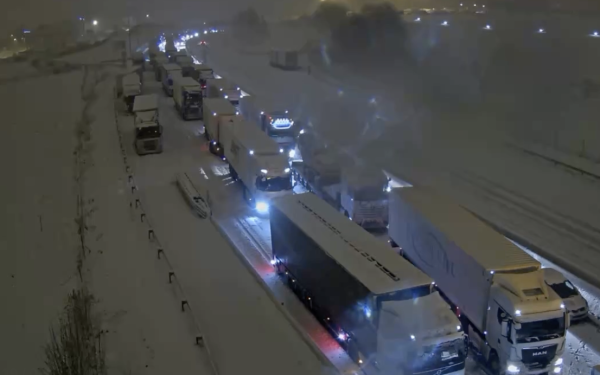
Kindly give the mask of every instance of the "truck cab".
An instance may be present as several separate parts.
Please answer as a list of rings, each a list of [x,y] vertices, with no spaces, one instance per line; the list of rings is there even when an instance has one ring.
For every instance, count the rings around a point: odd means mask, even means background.
[[[202,92],[200,84],[190,77],[176,77],[173,84],[173,96],[176,108],[184,120],[195,119],[202,119]]]
[[[490,369],[495,373],[505,373],[510,375],[546,373],[559,374],[562,369],[562,353],[567,329],[571,321],[561,301],[551,289],[547,288],[543,282],[543,274],[540,269],[532,273],[524,274],[506,274],[499,272],[494,275],[494,283],[491,289],[487,322],[488,331],[485,337],[488,342],[493,341],[498,343],[494,350],[497,360],[492,353],[487,353]],[[503,369],[500,364],[505,364]]]
[[[137,96],[135,100],[133,109],[134,115],[135,136],[134,146],[138,155],[162,152],[162,127],[159,122],[158,101],[156,94],[146,95]]]
[[[381,170],[367,168],[354,165],[350,166],[342,167],[340,188],[339,191],[339,203],[341,208],[346,216],[364,228],[371,229],[385,229],[388,224],[388,180]]]

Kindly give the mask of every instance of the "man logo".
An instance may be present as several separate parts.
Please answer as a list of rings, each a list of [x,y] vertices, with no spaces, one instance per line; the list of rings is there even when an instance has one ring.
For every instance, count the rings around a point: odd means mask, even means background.
[[[546,355],[549,353],[546,351],[541,351],[539,352],[535,352],[531,355],[534,356]]]

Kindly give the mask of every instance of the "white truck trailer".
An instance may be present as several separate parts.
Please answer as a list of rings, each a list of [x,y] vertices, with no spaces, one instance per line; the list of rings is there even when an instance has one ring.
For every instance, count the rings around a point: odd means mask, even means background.
[[[205,128],[205,136],[209,143],[209,151],[223,159],[224,155],[221,139],[223,127],[233,126],[239,112],[234,108],[228,100],[221,98],[203,98],[203,116]]]
[[[190,76],[199,82],[201,85],[205,96],[207,96],[206,92],[207,86],[207,79],[214,79],[214,73],[213,69],[209,66],[205,64],[194,64],[193,67],[194,69]]]
[[[292,162],[293,176],[307,190],[314,193],[327,202],[351,220],[366,229],[379,230],[385,229],[388,223],[388,180],[382,170],[374,170],[353,164],[341,166],[341,162],[350,163],[336,152],[329,148],[312,132],[307,131],[299,135],[297,145],[300,152]]]
[[[240,180],[243,185],[244,198],[251,207],[262,213],[267,212],[271,199],[278,196],[292,194],[291,171],[286,156],[281,153],[277,144],[254,124],[239,118],[233,126],[221,127],[221,141],[225,158],[229,165],[230,173],[233,180]]]
[[[466,354],[464,335],[459,320],[439,294],[433,290],[433,280],[401,257],[395,254],[383,242],[348,220],[315,195],[309,193],[288,196],[274,199],[270,211],[270,221],[273,256],[271,261],[278,273],[312,313],[346,351],[352,360],[368,373],[413,375],[464,374]]]
[[[540,263],[460,206],[426,189],[420,188],[393,189],[390,199],[389,237],[400,247],[404,256],[435,280],[437,286],[459,312],[472,348],[487,364],[494,374],[557,374],[561,373],[566,331],[571,321],[560,298],[544,282],[544,276]]]
[[[141,95],[136,97],[133,108],[134,117],[135,135],[134,146],[138,155],[154,153],[161,153],[163,149],[162,146],[162,127],[159,122],[158,97],[155,93],[150,95]]]
[[[259,127],[277,142],[287,155],[293,157],[296,148],[295,139],[297,133],[292,111],[282,103],[280,99],[269,99],[252,95],[240,97],[239,104],[239,108],[242,115],[248,120],[257,123]]]
[[[155,76],[156,81],[160,82],[161,80],[161,71],[162,65],[168,63],[168,59],[164,52],[159,52],[151,59],[150,63],[153,68]]]
[[[142,91],[140,79],[138,73],[131,73],[126,75],[122,79],[122,92],[123,98],[129,112],[132,112],[133,108],[134,101],[136,96],[141,95]]]
[[[198,119],[202,119],[202,90],[200,84],[190,77],[176,77],[173,82],[173,97],[176,109],[180,114],[183,120]]]
[[[284,70],[295,70],[299,69],[298,56],[298,51],[292,50],[280,50],[272,49],[269,55],[270,61],[270,65]]]
[[[176,64],[167,63],[161,66],[161,79],[164,92],[168,96],[173,96],[173,79],[176,77],[181,76],[181,67]]]
[[[236,108],[239,104],[239,101],[242,95],[240,87],[228,80],[223,78],[218,79],[214,78],[212,79],[207,79],[207,97],[214,98],[223,98],[229,100]]]

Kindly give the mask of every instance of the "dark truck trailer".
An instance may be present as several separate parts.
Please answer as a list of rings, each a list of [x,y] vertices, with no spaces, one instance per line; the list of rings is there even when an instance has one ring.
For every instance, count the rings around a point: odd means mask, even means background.
[[[312,193],[273,198],[270,210],[270,220],[274,267],[290,287],[346,351],[357,364],[377,367],[383,374],[437,374],[464,373],[465,347],[459,321],[437,292],[432,292],[432,280],[397,254],[385,244],[345,217]]]

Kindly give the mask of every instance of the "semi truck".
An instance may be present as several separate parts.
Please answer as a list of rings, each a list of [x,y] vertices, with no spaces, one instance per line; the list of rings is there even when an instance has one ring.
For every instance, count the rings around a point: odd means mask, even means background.
[[[190,72],[190,76],[200,83],[204,92],[205,97],[206,96],[207,82],[208,79],[214,79],[214,72],[212,68],[207,65],[203,64],[193,64],[193,71]]]
[[[232,126],[221,127],[221,141],[225,158],[229,166],[231,178],[235,181],[241,181],[243,188],[243,196],[247,203],[261,213],[267,212],[271,200],[275,197],[292,193],[291,172],[287,158],[280,150],[277,144],[253,123],[238,118]]]
[[[291,163],[293,172],[294,180],[301,184],[308,192],[313,192],[351,220],[364,228],[372,230],[384,230],[388,223],[388,180],[383,171],[357,165],[341,157],[324,143],[319,138],[314,132],[304,131],[298,137],[297,145],[299,152]],[[346,164],[341,166],[342,160]]]
[[[474,353],[485,362],[494,374],[561,374],[566,331],[570,323],[570,319],[559,296],[546,285],[540,263],[460,206],[428,189],[412,187],[392,190],[390,201],[389,236],[406,258],[435,280],[437,286],[458,312]]]
[[[168,96],[173,96],[173,78],[181,76],[181,67],[176,64],[167,63],[162,65],[161,70],[161,79],[164,92]]]
[[[122,96],[125,103],[129,112],[132,112],[133,108],[134,101],[136,96],[141,95],[142,92],[140,80],[138,73],[131,73],[122,77],[121,82],[121,88],[120,86]]]
[[[284,70],[295,70],[299,69],[298,56],[298,51],[292,50],[287,51],[285,50],[280,50],[272,49],[269,55],[270,61],[270,65]]]
[[[270,100],[252,95],[248,95],[239,99],[239,108],[242,116],[252,122],[256,122],[261,129],[276,141],[286,154],[292,157],[295,152],[296,145],[295,140],[297,133],[294,119],[290,109],[279,101]]]
[[[464,334],[459,320],[439,294],[433,288],[433,280],[401,257],[395,254],[386,244],[347,219],[314,194],[306,193],[282,197],[273,200],[270,210],[270,221],[272,248],[272,263],[280,276],[348,354],[350,358],[369,374],[373,368],[385,375],[427,375],[464,374],[467,351]]]
[[[190,77],[176,77],[173,82],[173,97],[176,109],[180,114],[183,120],[198,119],[202,119],[202,90],[200,84]]]
[[[138,155],[141,155],[162,152],[162,127],[159,121],[158,98],[155,93],[150,95],[144,95],[136,96],[133,108],[135,132],[135,137],[134,146]]]
[[[224,157],[221,139],[222,131],[223,127],[232,126],[238,114],[238,112],[231,104],[228,100],[221,98],[203,98],[203,116],[205,128],[205,136],[209,143],[209,151],[214,154],[222,158]]]
[[[207,96],[213,98],[223,98],[229,100],[236,108],[239,104],[239,101],[241,97],[241,91],[240,87],[236,85],[232,82],[228,80],[223,78],[218,79],[214,78],[212,79],[207,79]]]

